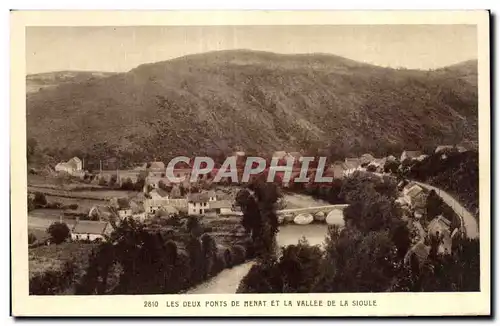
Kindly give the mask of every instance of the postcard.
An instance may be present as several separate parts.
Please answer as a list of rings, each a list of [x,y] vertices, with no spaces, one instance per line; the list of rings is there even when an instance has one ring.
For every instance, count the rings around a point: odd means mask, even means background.
[[[489,11],[11,11],[11,292],[13,316],[198,316],[234,317],[239,316],[486,316],[491,314],[490,101]]]

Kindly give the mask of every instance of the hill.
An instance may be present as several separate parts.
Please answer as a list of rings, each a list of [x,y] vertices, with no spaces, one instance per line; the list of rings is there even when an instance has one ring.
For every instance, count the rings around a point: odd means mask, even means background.
[[[75,83],[88,82],[92,80],[97,78],[101,78],[113,75],[115,73],[106,72],[78,71],[59,71],[55,72],[51,72],[34,74],[27,75],[26,80],[26,89],[27,93],[37,92],[42,89],[48,88],[55,87],[61,84],[70,83]]]
[[[472,83],[478,68],[469,63],[470,71],[458,65],[432,71],[383,68],[332,55],[320,54],[288,55],[242,50],[231,50],[192,55],[162,62],[142,65],[128,72],[79,82],[65,83],[41,92],[27,94],[27,119],[28,137],[36,138],[41,148],[83,151],[87,155],[128,156],[145,159],[153,158],[167,160],[172,156],[183,154],[193,155],[220,150],[229,150],[237,146],[249,151],[297,150],[317,148],[326,149],[334,156],[353,155],[368,152],[380,154],[404,148],[420,148],[457,140],[457,122],[460,126],[460,139],[477,144],[477,84]]]

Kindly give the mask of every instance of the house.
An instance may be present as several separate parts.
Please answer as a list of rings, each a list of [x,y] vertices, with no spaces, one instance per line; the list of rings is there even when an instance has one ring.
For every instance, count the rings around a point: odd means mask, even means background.
[[[243,157],[247,154],[243,151],[234,151],[232,155],[233,156],[239,157]]]
[[[81,171],[83,168],[83,164],[82,159],[81,161],[78,157],[74,157],[68,161],[67,164],[75,169],[73,170],[75,171]]]
[[[273,159],[278,158],[278,159],[282,159],[286,157],[287,156],[287,152],[285,151],[275,151],[272,156]]]
[[[113,220],[117,217],[117,213],[115,212],[113,208],[107,205],[94,205],[89,211],[88,215],[89,219],[94,220],[105,221],[109,221]]]
[[[373,155],[366,153],[368,154],[363,154],[360,158],[360,162],[362,166],[365,166],[372,162],[375,159]]]
[[[165,177],[165,173],[163,171],[162,175],[154,175],[154,174],[150,172],[150,175],[147,176],[145,180],[144,187],[144,192],[148,191],[148,187],[153,188],[151,189],[160,188],[160,183],[162,183],[165,185],[170,185],[170,181],[169,178]]]
[[[213,210],[216,214],[222,214],[222,215],[226,214],[230,214],[233,212],[232,209],[232,203],[226,200],[223,200],[219,201],[215,201],[209,202],[209,210]]]
[[[410,160],[416,159],[418,157],[423,154],[419,151],[403,151],[402,156],[401,154],[400,162],[402,162],[409,159]]]
[[[442,237],[442,239],[438,249],[438,253],[443,254],[451,254],[452,244],[452,238],[450,230],[451,226],[451,222],[443,216],[439,215],[429,223],[428,228],[428,232],[429,236],[437,236]]]
[[[133,210],[131,206],[131,204],[128,198],[115,198],[110,201],[111,202],[111,206],[115,208],[121,220],[122,220],[126,217],[130,216],[133,214]]]
[[[423,154],[421,155],[416,158],[414,158],[418,161],[423,161],[429,156],[427,155]]]
[[[425,207],[427,197],[425,192],[422,187],[421,187],[417,184],[410,182],[403,190],[403,196],[405,200],[411,207],[419,209]]]
[[[461,146],[446,145],[441,145],[436,147],[435,153],[443,153],[450,152],[456,150],[460,153],[468,151],[467,150],[465,147]]]
[[[77,157],[73,157],[73,158],[66,162],[62,162],[58,163],[55,167],[55,171],[60,172],[65,172],[71,174],[73,174],[77,172],[82,171],[83,165],[82,161]]]
[[[339,161],[337,161],[330,165],[330,166],[327,171],[332,173],[335,179],[340,179],[344,177],[344,163]]]
[[[158,216],[163,217],[170,217],[178,214],[179,212],[179,210],[174,207],[170,205],[166,205],[161,207],[157,210]]]
[[[151,199],[156,200],[169,200],[170,198],[170,194],[166,191],[160,188],[156,188],[149,192]]]
[[[160,171],[164,172],[166,169],[165,164],[162,162],[156,161],[154,162],[145,163],[141,166],[140,170],[145,170],[149,169],[151,171]]]
[[[361,160],[358,158],[346,158],[344,164],[344,176],[347,176],[355,172],[356,171],[360,171],[364,170],[361,166]]]
[[[209,203],[216,201],[216,197],[215,192],[211,191],[210,192],[198,193],[192,193],[188,195],[188,215],[200,215],[204,214],[209,207]]]
[[[106,235],[111,234],[113,228],[108,221],[83,221],[81,220],[76,223],[71,231],[71,237],[72,241],[106,241]]]
[[[377,172],[384,172],[384,170],[386,159],[384,158],[380,158],[382,159],[374,159],[367,165],[367,169],[368,171]]]

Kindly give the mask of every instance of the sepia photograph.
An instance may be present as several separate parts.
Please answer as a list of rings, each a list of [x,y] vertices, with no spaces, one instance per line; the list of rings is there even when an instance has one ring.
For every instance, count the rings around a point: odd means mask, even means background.
[[[137,297],[135,307],[156,314],[178,308],[194,315],[208,309],[262,309],[271,314],[285,308],[306,314],[309,306],[318,315],[342,314],[343,306],[357,315],[375,311],[394,292],[398,301],[420,294],[470,296],[479,315],[489,310],[490,260],[489,55],[481,40],[488,42],[488,12],[478,12],[449,14],[442,20],[438,17],[422,23],[406,23],[403,13],[393,12],[374,20],[346,19],[334,24],[286,21],[237,24],[223,16],[217,22],[152,25],[92,22],[86,25],[52,24],[48,14],[44,24],[23,24],[17,75],[20,109],[20,124],[12,126],[20,145],[10,164],[21,164],[12,173],[12,199],[23,204],[12,219],[11,233],[24,234],[13,248],[24,253],[13,257],[13,274],[25,267],[21,286],[12,290],[39,302],[53,298],[76,305],[79,300],[101,300],[119,306],[118,296]],[[451,296],[446,298],[449,314],[461,314]],[[159,297],[152,295],[175,295],[175,299]],[[393,315],[404,315],[409,306]]]

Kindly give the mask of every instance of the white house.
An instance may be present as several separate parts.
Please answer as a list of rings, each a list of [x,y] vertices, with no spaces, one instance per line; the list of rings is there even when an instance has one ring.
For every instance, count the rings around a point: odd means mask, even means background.
[[[166,191],[160,188],[156,188],[149,192],[149,194],[153,200],[169,200],[170,198],[170,194]]]
[[[418,157],[423,154],[419,151],[403,151],[402,156],[401,154],[400,162],[402,162],[408,159],[412,160],[418,158]]]
[[[226,200],[222,200],[220,201],[213,201],[209,202],[209,210],[213,211],[216,214],[222,214],[220,215],[230,214],[233,212],[232,207],[232,203]]]
[[[420,185],[413,183],[408,184],[403,190],[403,196],[405,200],[411,207],[416,208],[421,208],[425,206],[426,200],[426,195],[422,187],[418,186]]]
[[[104,221],[108,221],[113,220],[116,215],[112,208],[110,206],[104,205],[94,205],[89,211],[88,215],[90,219],[95,220]]]
[[[446,145],[441,145],[436,147],[435,153],[445,153],[449,151],[453,151],[455,150],[459,152],[460,153],[467,151],[466,147],[460,146]]]
[[[214,191],[208,191],[210,192],[198,193],[192,193],[188,195],[188,215],[200,215],[204,214],[207,209],[209,209],[209,202],[216,202],[216,196]]]
[[[171,202],[169,193],[162,189],[158,188],[152,190],[148,195],[152,198],[144,200],[144,211],[150,214],[154,214],[155,213],[163,207],[169,206],[172,204]]]
[[[83,167],[83,164],[81,160],[77,157],[73,157],[73,158],[66,162],[62,162],[58,163],[55,167],[55,171],[60,172],[65,172],[71,174],[75,173],[76,172],[82,171]]]
[[[361,160],[358,158],[346,158],[344,164],[344,176],[348,176],[352,174],[357,171],[362,171],[365,169],[361,167]]]
[[[111,234],[113,228],[109,222],[105,221],[83,221],[79,220],[75,225],[71,231],[71,237],[72,241],[105,241],[105,236]]]

